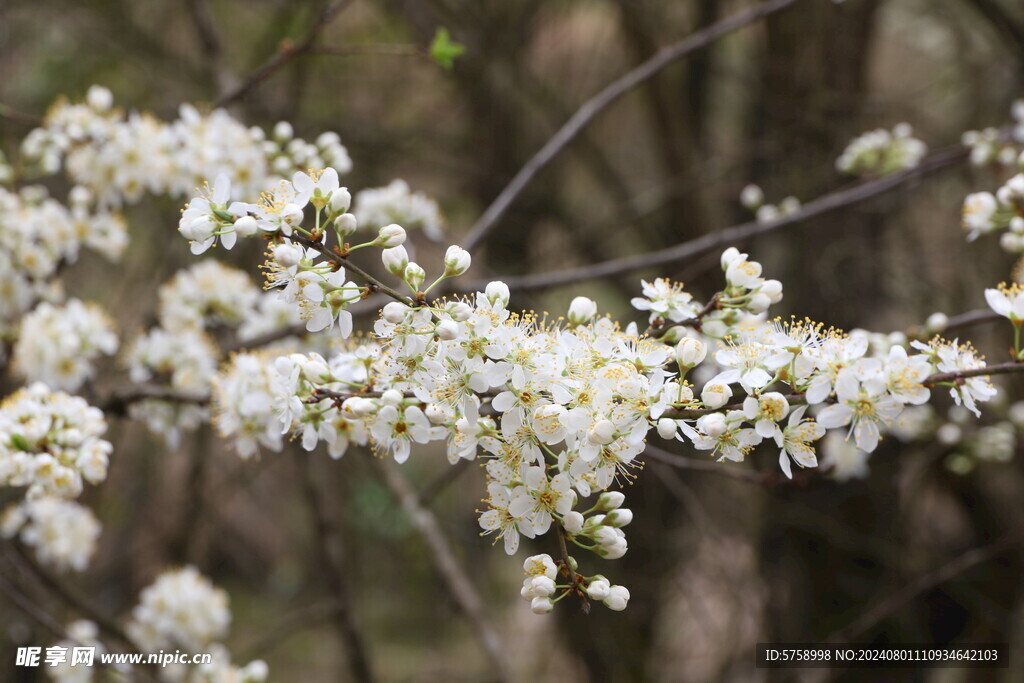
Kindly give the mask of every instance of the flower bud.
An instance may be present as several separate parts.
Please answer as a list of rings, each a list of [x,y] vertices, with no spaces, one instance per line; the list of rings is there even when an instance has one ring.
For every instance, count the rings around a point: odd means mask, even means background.
[[[461,275],[470,267],[471,261],[471,255],[467,251],[456,245],[451,245],[447,250],[444,258],[445,270],[445,276],[449,277]]]
[[[547,597],[534,597],[531,602],[531,609],[534,614],[545,614],[550,613],[553,609],[554,605],[551,599]]]
[[[695,367],[705,360],[707,352],[707,346],[698,339],[692,338],[684,338],[675,346],[675,355],[678,365],[682,368],[689,369]]]
[[[610,586],[608,597],[603,600],[603,603],[610,609],[614,611],[622,611],[626,608],[630,595],[629,591],[623,586]]]
[[[949,318],[945,313],[939,312],[935,312],[928,317],[925,323],[925,329],[930,334],[939,334],[944,332],[949,322]]]
[[[501,301],[502,309],[509,305],[509,298],[511,295],[509,292],[509,286],[500,281],[488,282],[487,285],[483,290],[483,296],[492,306]]]
[[[603,578],[599,578],[591,581],[587,588],[587,594],[590,599],[597,601],[603,601],[609,596],[611,587],[609,582]]]
[[[107,112],[113,105],[113,96],[110,90],[104,87],[97,85],[93,85],[88,90],[86,96],[86,102],[89,107],[95,111],[100,112]]]
[[[396,224],[391,224],[381,228],[374,242],[375,245],[385,248],[390,248],[400,246],[406,241],[406,231],[400,226]]]
[[[770,280],[765,280],[760,289],[760,293],[768,296],[772,304],[778,303],[782,300],[783,292],[783,288],[782,284],[779,280],[769,279]]]
[[[764,194],[761,188],[753,183],[744,187],[740,195],[740,203],[746,208],[752,211],[760,207],[764,202]]]
[[[313,357],[305,360],[302,366],[303,376],[309,381],[315,383],[320,383],[331,377],[326,363],[322,357]]]
[[[946,446],[950,446],[958,444],[962,438],[962,430],[958,425],[951,423],[945,423],[936,430],[936,438],[939,443]]]
[[[578,296],[573,299],[568,310],[568,318],[571,323],[578,325],[583,324],[592,319],[597,312],[597,305],[595,301],[586,297]]]
[[[84,186],[80,185],[75,185],[69,193],[69,204],[74,205],[87,205],[92,202],[93,196],[92,192]]]
[[[403,245],[382,250],[381,255],[382,262],[388,271],[394,275],[400,276],[404,275],[405,269],[409,262],[409,256]]]
[[[351,204],[351,195],[347,188],[340,187],[331,194],[329,202],[330,210],[332,214],[343,214],[347,212]]]
[[[620,508],[610,512],[606,515],[605,522],[611,526],[620,528],[628,525],[633,520],[633,514],[630,509]]]
[[[618,491],[611,491],[600,494],[597,503],[597,510],[613,510],[619,508],[624,502],[625,498],[624,494]]]
[[[451,305],[446,309],[453,319],[459,322],[463,322],[469,319],[473,313],[473,309],[466,303],[460,301]]]
[[[234,230],[238,236],[243,238],[253,236],[257,231],[258,227],[256,219],[248,214],[237,219],[234,223]]]
[[[722,269],[726,270],[733,261],[745,258],[745,254],[741,254],[737,248],[733,247],[729,247],[722,253],[720,261]]]
[[[402,393],[394,389],[390,389],[383,392],[381,396],[381,400],[384,404],[396,407],[401,404],[403,397]]]
[[[578,534],[582,531],[585,519],[582,514],[576,511],[570,511],[563,516],[562,520],[562,524],[568,534]]]
[[[1022,236],[1012,232],[1005,232],[1000,235],[1000,245],[1003,250],[1009,253],[1016,253],[1024,250],[1024,239]]]
[[[348,236],[356,232],[358,225],[356,217],[350,213],[344,213],[336,218],[334,222],[335,231],[341,236],[344,237]]]
[[[616,428],[614,424],[608,419],[601,419],[595,423],[587,433],[587,439],[589,443],[596,445],[605,445],[610,443],[614,440]]]
[[[751,313],[757,314],[765,312],[770,306],[772,302],[770,297],[760,292],[751,295],[746,307]]]
[[[732,391],[729,386],[721,384],[707,384],[703,389],[701,395],[701,399],[705,406],[712,409],[716,409],[725,405],[732,396]]]
[[[446,319],[439,322],[435,327],[435,333],[440,340],[449,341],[456,339],[459,334],[459,327],[457,323],[450,319]]]
[[[712,413],[702,416],[697,422],[697,428],[706,435],[712,438],[717,438],[723,434],[727,429],[726,417],[720,413]]]
[[[426,274],[422,267],[412,261],[406,267],[404,273],[404,278],[410,287],[418,291],[424,282]]]
[[[660,437],[667,440],[673,439],[676,437],[678,428],[675,420],[668,418],[661,418],[657,424],[657,430]]]
[[[382,310],[382,317],[388,322],[394,324],[400,323],[404,320],[409,308],[396,300],[385,305]]]
[[[592,537],[599,545],[604,546],[612,545],[618,541],[619,535],[614,528],[610,526],[600,526],[592,533]]]
[[[301,260],[303,254],[302,249],[297,245],[288,243],[276,246],[273,251],[273,257],[275,262],[284,268],[290,268],[296,266]]]
[[[624,537],[618,537],[615,541],[607,545],[603,545],[598,554],[606,559],[619,559],[625,555],[628,549],[628,545]]]
[[[493,305],[497,302],[501,302],[502,307],[507,307],[510,297],[510,291],[508,285],[500,281],[493,281],[488,283],[485,289],[485,298]]]
[[[1024,217],[1019,216],[1015,216],[1010,219],[1009,226],[1009,230],[1013,233],[1019,235],[1024,235]]]
[[[280,121],[273,127],[273,137],[280,142],[285,142],[289,140],[295,135],[291,124],[286,121]]]
[[[303,210],[295,204],[291,203],[287,203],[280,211],[280,218],[288,226],[294,227],[300,224],[304,217]]]

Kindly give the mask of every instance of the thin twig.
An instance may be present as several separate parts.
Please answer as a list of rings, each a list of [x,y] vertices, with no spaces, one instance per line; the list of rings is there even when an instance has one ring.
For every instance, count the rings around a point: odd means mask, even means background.
[[[954,331],[998,320],[1003,317],[996,313],[992,310],[987,308],[985,309],[979,309],[963,313],[949,318],[948,322],[942,332],[944,334],[947,332]]]
[[[237,85],[237,80],[225,60],[223,46],[214,19],[211,14],[208,0],[186,0],[186,6],[204,54],[204,60],[213,76],[217,90],[217,95],[221,96]]]
[[[239,651],[238,661],[247,661],[259,657],[265,657],[267,652],[283,643],[287,638],[297,633],[312,627],[320,621],[334,616],[343,609],[342,604],[336,600],[320,601],[299,609],[294,612],[275,619],[275,623],[270,630],[253,640],[251,644],[243,646]]]
[[[799,211],[764,222],[752,221],[710,233],[675,246],[653,252],[620,258],[577,268],[520,276],[510,276],[501,278],[513,291],[541,289],[611,276],[652,267],[683,262],[727,245],[734,245],[863,201],[892,190],[909,181],[939,170],[967,158],[969,152],[967,148],[958,145],[931,155],[914,168],[877,179],[865,181],[846,189],[827,194],[803,205]],[[459,291],[483,290],[487,282],[473,281],[458,286]]]
[[[352,0],[337,0],[327,6],[319,15],[304,37],[297,43],[293,44],[289,41],[282,41],[280,48],[277,52],[253,72],[239,85],[217,99],[215,103],[215,107],[222,107],[241,99],[260,83],[298,56],[310,50],[321,31],[329,24],[331,20],[352,3]]]
[[[372,462],[383,480],[425,542],[435,566],[443,578],[452,596],[470,621],[475,635],[482,646],[496,678],[502,681],[512,681],[510,665],[506,658],[506,650],[498,634],[485,614],[482,601],[470,578],[457,560],[440,526],[432,512],[421,504],[415,491],[398,467],[373,456]]]
[[[105,413],[115,415],[124,415],[131,404],[147,400],[157,400],[182,404],[207,405],[211,399],[210,394],[201,394],[190,392],[184,392],[168,387],[146,384],[139,384],[112,393],[109,397],[99,400],[96,405],[102,409]]]
[[[715,474],[743,481],[764,485],[771,484],[781,480],[772,473],[763,473],[740,467],[724,465],[713,462],[689,458],[671,453],[648,443],[643,454],[651,459],[676,468]]]
[[[100,630],[116,640],[129,651],[142,652],[140,648],[114,620],[90,604],[73,589],[66,585],[37,563],[14,541],[4,541],[5,553],[10,561],[21,568],[24,572],[34,577],[39,583],[59,597],[62,601],[74,610],[97,624]]]
[[[425,486],[419,496],[420,503],[424,506],[429,506],[437,496],[439,496],[447,487],[461,476],[465,472],[469,470],[474,461],[461,458],[455,464],[445,467],[442,473]]]
[[[968,551],[930,572],[921,575],[881,600],[848,625],[832,633],[825,642],[848,642],[859,637],[898,610],[919,595],[960,575],[975,566],[990,560],[1020,543],[1022,534],[1019,530],[1007,534],[990,545],[973,549]]]
[[[697,50],[707,47],[723,36],[794,4],[798,0],[769,0],[754,7],[729,17],[660,50],[656,54],[609,85],[582,105],[573,115],[521,169],[471,228],[461,245],[471,253],[481,244],[508,208],[535,176],[563,150],[593,119],[611,104],[674,62]]]
[[[331,45],[311,46],[306,53],[310,55],[356,56],[373,56],[377,55],[390,56],[413,57],[430,58],[425,52],[415,45],[397,44],[374,44]]]
[[[346,258],[332,251],[322,242],[312,240],[297,234],[292,234],[289,239],[308,248],[315,249],[328,259],[357,274],[369,284],[373,290],[378,291],[406,305],[414,305],[413,300],[385,284]]]
[[[671,327],[679,326],[692,327],[698,331],[702,328],[702,320],[713,311],[719,308],[718,302],[724,292],[716,292],[708,301],[699,312],[692,317],[678,322],[672,322],[671,320],[659,319],[648,327],[643,334],[649,336],[655,336]]]
[[[8,105],[0,103],[0,119],[2,119],[29,126],[38,126],[42,124],[42,118],[19,110]]]
[[[0,590],[20,609],[27,615],[60,639],[69,640],[81,646],[88,646],[91,644],[72,639],[65,629],[55,618],[34,602],[22,591],[0,573]],[[156,683],[157,679],[138,669],[134,669],[128,672],[133,680],[142,680]],[[110,669],[111,665],[98,660],[93,664],[102,669]]]
[[[929,387],[939,383],[951,382],[958,383],[962,380],[974,377],[1024,372],[1024,362],[1007,362],[1000,364],[967,370],[935,373],[922,380],[922,384]]]

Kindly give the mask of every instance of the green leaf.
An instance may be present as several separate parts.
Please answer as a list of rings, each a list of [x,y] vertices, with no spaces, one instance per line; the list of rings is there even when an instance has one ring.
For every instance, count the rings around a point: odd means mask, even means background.
[[[27,441],[22,435],[18,434],[11,434],[10,441],[11,445],[21,451],[26,451],[26,452],[30,450],[30,446]]]
[[[447,70],[451,70],[455,59],[467,51],[465,46],[452,40],[448,30],[443,27],[439,27],[430,45],[430,57],[443,68]]]

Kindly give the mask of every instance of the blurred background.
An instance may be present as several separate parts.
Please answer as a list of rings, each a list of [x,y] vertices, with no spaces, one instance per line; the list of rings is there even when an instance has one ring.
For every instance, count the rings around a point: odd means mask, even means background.
[[[885,680],[1022,680],[1024,676],[1024,598],[1020,546],[1002,540],[1020,530],[1024,479],[1019,460],[991,463],[977,447],[891,439],[872,455],[868,477],[842,482],[814,470],[789,483],[777,477],[776,450],[765,447],[739,466],[754,477],[648,464],[627,493],[635,514],[627,557],[612,563],[585,558],[632,591],[624,613],[562,605],[549,617],[534,616],[518,595],[522,556],[556,550],[538,541],[511,558],[480,536],[476,516],[485,478],[476,465],[448,481],[442,452],[412,458],[403,470],[436,515],[499,632],[516,680],[625,680],[706,681],[791,680],[794,673],[753,669],[754,644],[765,641],[885,643],[1010,642],[1013,659],[1007,671],[887,670]],[[477,278],[552,271],[664,248],[753,218],[738,200],[742,187],[757,182],[771,203],[790,195],[806,201],[851,184],[834,166],[847,141],[866,130],[907,121],[933,151],[958,143],[963,130],[1007,123],[1011,102],[1024,94],[1024,6],[1015,0],[803,0],[671,66],[609,108],[545,169],[502,217],[473,267]],[[138,425],[111,418],[114,452],[109,479],[84,497],[104,523],[100,549],[90,568],[72,583],[108,614],[124,616],[142,587],[167,565],[194,564],[230,593],[234,618],[229,645],[238,658],[265,658],[275,681],[347,680],[350,676],[337,599],[349,599],[376,679],[399,681],[475,681],[495,678],[470,625],[445,589],[426,547],[366,456],[352,452],[340,461],[288,451],[242,462],[206,427],[170,451]],[[290,61],[229,108],[246,123],[268,128],[285,119],[306,139],[337,130],[355,165],[341,183],[355,190],[401,178],[439,201],[447,223],[444,245],[455,243],[513,176],[584,100],[664,46],[754,3],[735,0],[356,0],[320,33],[316,48]],[[323,8],[320,0],[3,0],[0,4],[0,143],[10,157],[37,117],[62,93],[79,99],[94,82],[111,88],[119,105],[174,119],[180,102],[212,103],[290,40],[299,41]],[[961,162],[872,199],[739,245],[785,285],[785,300],[772,312],[881,331],[906,330],[937,310],[951,315],[985,306],[981,291],[1008,277],[1014,262],[992,238],[966,244],[958,216],[965,194],[999,185],[998,175]],[[66,273],[70,291],[107,304],[126,338],[151,324],[159,285],[194,260],[175,231],[179,204],[161,197],[128,210],[132,242],[122,269],[86,256]],[[515,293],[510,307],[563,312],[574,295],[589,295],[617,320],[641,319],[628,305],[642,278],[673,277],[702,299],[719,289],[718,251],[704,258],[601,280]],[[11,673],[14,647],[34,625],[8,603],[0,603],[0,670]],[[991,324],[964,331],[991,360],[1003,360],[1010,330]],[[467,48],[449,71],[425,54],[439,25]],[[879,680],[879,671],[835,670],[817,680]],[[256,275],[256,248],[228,253],[228,261]],[[323,560],[325,532],[344,585]],[[123,384],[124,369],[112,362],[105,382]],[[1006,402],[1021,392],[1004,380]]]

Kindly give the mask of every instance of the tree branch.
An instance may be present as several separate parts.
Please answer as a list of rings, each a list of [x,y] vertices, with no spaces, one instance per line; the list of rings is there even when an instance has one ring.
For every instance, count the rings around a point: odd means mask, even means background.
[[[481,599],[467,574],[457,561],[434,515],[422,505],[414,489],[397,467],[371,456],[372,463],[385,483],[425,542],[435,566],[441,574],[450,593],[472,624],[474,632],[482,646],[496,677],[504,682],[512,680],[510,664],[506,659],[504,646],[496,631],[486,616]]]
[[[38,581],[42,586],[51,591],[75,611],[97,624],[100,630],[116,640],[129,651],[142,652],[140,648],[114,620],[94,607],[72,589],[42,567],[25,552],[18,543],[8,539],[4,544],[8,559]]]
[[[621,97],[646,81],[670,64],[697,50],[707,47],[723,36],[794,4],[798,0],[769,0],[749,9],[727,18],[660,50],[653,56],[609,85],[582,105],[576,112],[520,170],[470,229],[461,246],[472,253],[485,239],[511,204],[540,171],[545,167],[601,112]]]
[[[337,0],[325,7],[303,38],[296,44],[292,44],[288,41],[282,41],[279,50],[263,64],[254,71],[239,85],[217,99],[214,103],[215,107],[222,107],[241,99],[260,83],[298,56],[310,50],[319,34],[340,12],[351,4],[353,0]]]
[[[804,205],[799,211],[765,222],[752,221],[714,232],[669,248],[649,253],[625,257],[587,266],[553,272],[501,278],[511,290],[522,291],[575,283],[653,267],[682,262],[725,246],[743,242],[868,199],[889,191],[909,181],[946,167],[967,158],[969,152],[967,148],[958,145],[931,155],[914,168],[877,179],[862,182],[852,187],[828,194]],[[479,291],[487,285],[477,280],[458,287],[458,291]]]
[[[977,565],[992,559],[1020,543],[1022,534],[1020,529],[1007,534],[990,545],[970,550],[930,572],[921,575],[881,600],[848,625],[832,633],[825,641],[830,643],[847,642],[857,638],[888,617],[919,595],[956,577]]]
[[[763,473],[740,467],[730,467],[711,461],[699,460],[675,454],[648,443],[644,451],[644,455],[651,459],[676,468],[715,474],[747,482],[763,485],[773,484],[781,480],[772,473]]]

